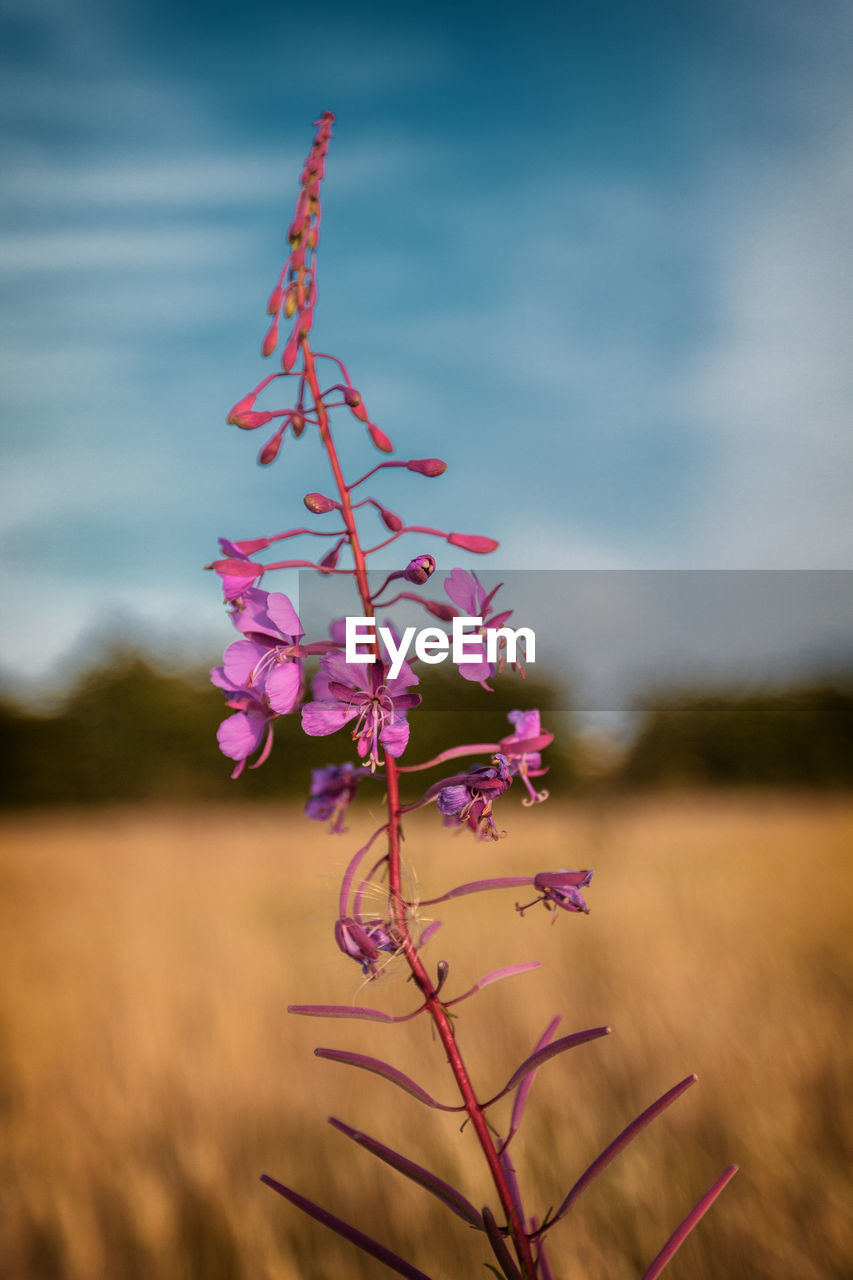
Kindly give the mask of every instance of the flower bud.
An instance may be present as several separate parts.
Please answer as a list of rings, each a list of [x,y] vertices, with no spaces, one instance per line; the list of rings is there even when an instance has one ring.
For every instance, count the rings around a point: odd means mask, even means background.
[[[368,423],[368,430],[372,441],[376,448],[387,453],[393,452],[394,447],[389,437],[379,428],[374,423]]]
[[[313,307],[307,306],[300,311],[298,325],[300,338],[307,337],[311,329],[313,322]]]
[[[368,423],[367,412],[360,394],[353,388],[349,387],[344,390],[344,398],[346,403],[356,418],[363,422]]]
[[[295,412],[291,414],[290,422],[292,431],[295,437],[299,437],[303,433],[306,424],[304,416],[301,413]]]
[[[267,310],[269,315],[273,316],[277,316],[280,310],[282,301],[284,294],[281,284],[277,284],[273,290],[269,298]]]
[[[445,622],[453,621],[451,620],[457,616],[458,611],[452,606],[440,602],[430,601],[423,601],[428,612]]]
[[[447,464],[441,460],[436,458],[412,460],[406,464],[408,470],[415,472],[431,477],[433,477],[443,474],[446,469]]]
[[[398,532],[403,529],[404,523],[402,519],[394,513],[383,507],[379,506],[378,510],[381,518],[386,527],[393,532]]]
[[[239,413],[235,413],[232,409],[232,413],[228,421],[244,430],[252,430],[265,425],[272,420],[274,415],[269,412],[250,411]]]
[[[340,551],[340,544],[338,544],[319,562],[321,569],[334,569],[338,563]]]
[[[284,307],[284,314],[287,319],[291,318],[295,312],[297,304],[297,297],[295,287],[291,286],[288,290],[285,296]]]
[[[263,340],[262,347],[262,354],[265,358],[272,354],[278,343],[278,319],[276,318],[271,325],[266,334]]]
[[[282,366],[285,373],[289,373],[295,364],[298,354],[300,337],[299,332],[299,326],[297,325],[290,336],[282,354]]]
[[[282,441],[287,424],[285,422],[263,447],[258,456],[258,464],[264,466],[271,464],[277,457]]]
[[[305,495],[303,499],[304,504],[308,510],[316,514],[324,514],[338,508],[339,504],[321,493],[313,492]]]
[[[427,582],[434,572],[436,565],[434,558],[428,554],[423,554],[411,560],[403,572],[404,579],[416,585],[422,585]]]
[[[496,550],[499,544],[496,540],[482,536],[451,533],[446,536],[449,543],[462,549],[478,554],[487,554]]]
[[[306,238],[307,246],[312,250],[316,250],[319,239],[319,232],[316,225],[311,227]]]

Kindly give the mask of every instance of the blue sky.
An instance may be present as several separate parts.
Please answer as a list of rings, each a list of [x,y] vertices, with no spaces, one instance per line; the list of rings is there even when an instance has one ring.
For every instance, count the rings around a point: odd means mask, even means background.
[[[301,494],[327,484],[316,440],[289,441],[274,468],[256,468],[257,439],[224,425],[228,408],[260,379],[265,300],[281,266],[299,169],[322,108],[338,115],[327,171],[315,339],[343,359],[400,457],[440,455],[451,465],[439,481],[394,472],[373,491],[410,521],[498,536],[500,565],[516,568],[850,568],[852,546],[850,401],[853,11],[843,0],[537,5],[474,4],[289,6],[284,4],[3,0],[1,273],[3,288],[2,670],[15,685],[46,677],[64,657],[93,651],[118,625],[141,640],[208,652],[231,638],[212,575],[201,573],[219,534],[248,538],[303,522]],[[353,468],[380,460],[348,422],[340,427]]]

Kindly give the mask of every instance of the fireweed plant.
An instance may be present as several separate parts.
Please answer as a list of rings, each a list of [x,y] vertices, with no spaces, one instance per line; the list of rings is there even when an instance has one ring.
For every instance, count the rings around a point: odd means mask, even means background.
[[[490,1271],[506,1280],[552,1280],[546,1237],[568,1214],[583,1191],[651,1120],[678,1098],[697,1078],[690,1074],[638,1115],[583,1172],[558,1205],[534,1216],[524,1204],[511,1152],[535,1074],[546,1061],[609,1032],[605,1025],[557,1037],[558,1017],[547,1026],[530,1055],[510,1071],[504,1087],[485,1099],[472,1079],[455,1036],[457,1006],[488,985],[538,967],[537,961],[488,972],[467,991],[451,993],[447,961],[428,967],[423,950],[438,921],[419,932],[404,886],[400,853],[404,814],[434,804],[446,827],[466,827],[481,841],[500,837],[493,806],[514,785],[528,806],[548,797],[533,782],[545,772],[540,755],[552,740],[535,709],[511,712],[509,732],[498,742],[453,744],[428,761],[402,764],[409,736],[408,714],[422,701],[413,664],[399,659],[400,642],[374,635],[358,662],[347,661],[343,620],[332,622],[328,636],[308,638],[288,596],[259,586],[274,569],[311,568],[324,575],[346,575],[355,585],[362,620],[402,599],[419,604],[431,615],[433,645],[449,643],[443,630],[460,612],[499,629],[507,620],[474,574],[456,568],[445,581],[447,603],[428,599],[420,592],[435,570],[435,558],[425,551],[388,576],[377,591],[368,580],[367,559],[411,532],[484,555],[499,545],[491,538],[410,525],[374,497],[355,498],[362,485],[384,468],[403,468],[427,479],[444,473],[445,463],[435,457],[382,461],[355,480],[345,478],[332,436],[332,413],[341,412],[363,426],[372,444],[385,455],[393,451],[391,440],[373,421],[342,360],[313,349],[311,337],[318,292],[317,255],[322,215],[320,193],[334,116],[324,112],[304,167],[288,239],[291,251],[268,303],[271,323],[262,344],[263,356],[272,356],[287,325],[280,366],[232,408],[227,421],[245,431],[273,428],[258,457],[264,467],[274,462],[286,437],[318,432],[331,471],[334,493],[308,492],[303,504],[314,516],[337,512],[339,527],[329,531],[305,526],[242,541],[219,540],[223,555],[210,566],[220,576],[233,624],[240,635],[211,674],[232,712],[217,731],[220,748],[235,764],[233,777],[268,758],[278,717],[300,714],[303,732],[320,737],[348,728],[360,762],[345,761],[314,772],[305,812],[341,834],[346,809],[362,786],[380,783],[385,797],[384,821],[348,862],[341,886],[334,940],[370,983],[395,956],[407,966],[417,995],[412,1010],[398,1017],[364,1005],[291,1006],[290,1013],[337,1019],[354,1018],[390,1023],[429,1019],[444,1050],[457,1098],[441,1102],[390,1063],[359,1053],[318,1047],[317,1056],[379,1075],[427,1107],[456,1113],[475,1133],[494,1186],[495,1204],[478,1209],[457,1189],[400,1153],[337,1118],[329,1120],[336,1130],[415,1182],[483,1238]],[[462,883],[421,904],[437,904],[478,892],[515,889],[519,914],[541,902],[552,912],[585,913],[591,870],[559,869]],[[266,1173],[261,1180],[297,1207],[409,1280],[429,1280],[418,1267]],[[656,1278],[737,1169],[731,1165],[692,1209],[644,1273],[644,1280]],[[485,686],[507,663],[506,644],[491,662],[481,632],[480,651],[472,640],[457,674]],[[298,537],[328,539],[332,545],[317,559],[288,559],[265,563],[255,557],[274,545]],[[278,387],[292,389],[289,408],[259,409],[258,398]],[[508,1131],[499,1132],[489,1113],[507,1095],[514,1097]],[[379,519],[386,532],[367,547],[356,514]],[[446,773],[404,799],[401,784],[415,784],[424,771]],[[303,664],[310,655],[319,656],[319,670],[308,689]],[[371,896],[376,879],[384,885],[381,909]]]

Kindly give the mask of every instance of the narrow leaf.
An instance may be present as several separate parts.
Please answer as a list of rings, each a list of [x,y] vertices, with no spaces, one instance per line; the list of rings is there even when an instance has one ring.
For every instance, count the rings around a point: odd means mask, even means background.
[[[612,1029],[608,1026],[603,1026],[566,1036],[536,1051],[520,1065],[500,1092],[483,1105],[490,1106],[508,1093],[531,1071],[536,1069],[544,1062],[571,1048],[608,1034]]]
[[[691,1074],[659,1098],[629,1124],[617,1137],[590,1165],[572,1188],[553,1216],[549,1225],[553,1225],[563,1217],[577,1198],[590,1182],[601,1173],[644,1127],[698,1080],[696,1074]]]
[[[521,963],[490,972],[476,982],[468,991],[452,1000],[446,1002],[446,1008],[459,1003],[485,987],[504,978],[531,971],[542,966],[540,961]]]
[[[438,1102],[410,1078],[389,1064],[362,1054],[340,1050],[317,1048],[314,1052],[316,1056],[354,1066],[367,1070],[384,1077],[428,1106],[445,1111],[456,1112],[464,1110],[464,1106],[449,1106]]]
[[[483,1210],[483,1222],[491,1245],[506,1280],[523,1280],[522,1275],[512,1257],[490,1209],[487,1205]]]
[[[526,1075],[519,1087],[513,1105],[509,1133],[503,1145],[504,1151],[520,1126],[527,1098],[537,1071],[533,1070]],[[561,1019],[559,1015],[551,1021],[535,1047],[534,1054],[551,1043],[557,1028]]]
[[[389,1023],[398,1020],[383,1011],[357,1006],[311,1005],[289,1005],[286,1010],[290,1013],[310,1016],[334,1018],[354,1018]]]
[[[401,1257],[357,1229],[296,1192],[265,1174],[260,1177],[263,1182],[314,1219],[351,1242],[364,1252],[376,1258],[394,1271],[410,1280],[431,1280],[428,1276]]]
[[[363,1133],[352,1128],[334,1117],[329,1117],[329,1123],[335,1128],[440,1199],[454,1213],[469,1224],[482,1230],[483,1225],[481,1216],[471,1203],[454,1187],[392,1149]]]
[[[732,1163],[694,1207],[672,1235],[644,1274],[641,1280],[656,1280],[681,1245],[721,1192],[738,1170],[738,1166]]]

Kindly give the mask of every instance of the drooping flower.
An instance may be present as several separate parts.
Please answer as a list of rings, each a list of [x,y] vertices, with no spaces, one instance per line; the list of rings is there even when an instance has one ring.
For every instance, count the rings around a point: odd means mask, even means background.
[[[344,953],[354,959],[361,965],[363,974],[371,979],[378,976],[377,962],[380,960],[382,951],[394,955],[399,949],[399,943],[394,940],[389,926],[378,919],[367,919],[357,920],[351,917],[342,917],[336,921],[334,929],[337,944]]]
[[[246,638],[229,645],[224,656],[224,672],[234,688],[251,692],[258,698],[266,701],[274,713],[285,714],[293,711],[299,700],[302,688],[302,670],[299,641],[303,634],[301,623],[288,597],[281,593],[268,593],[257,588],[249,588],[244,591],[232,616],[235,626]]]
[[[593,873],[592,869],[576,871],[564,869],[553,872],[538,873],[533,880],[533,885],[541,895],[532,902],[515,908],[523,915],[528,908],[542,902],[553,911],[558,908],[573,912],[589,913],[589,908],[579,889],[589,886]]]
[[[355,797],[360,781],[370,773],[369,769],[355,766],[348,762],[340,765],[332,765],[313,771],[309,798],[305,806],[305,813],[309,818],[319,821],[330,821],[330,832],[344,833],[343,819],[346,809]]]
[[[500,746],[503,753],[508,757],[510,770],[513,776],[521,779],[529,794],[521,803],[528,806],[546,800],[549,795],[548,790],[536,791],[529,781],[530,777],[542,776],[548,769],[542,767],[539,748],[549,745],[554,736],[541,730],[539,710],[533,709],[526,711],[511,711],[507,717],[514,727],[513,733],[501,739]]]
[[[465,774],[456,776],[438,785],[437,808],[452,825],[467,825],[482,839],[499,839],[501,834],[495,826],[492,814],[492,802],[507,790],[512,780],[508,759],[502,754],[497,752],[489,766],[475,766]]]
[[[407,692],[409,687],[419,682],[408,663],[403,662],[399,673],[395,678],[386,677],[386,665],[379,657],[372,663],[347,664],[342,654],[331,653],[321,659],[320,670],[312,685],[314,700],[302,707],[302,727],[309,736],[322,736],[335,732],[353,719],[357,721],[352,733],[360,757],[367,760],[373,770],[379,762],[380,744],[393,758],[401,755],[408,741],[409,731],[405,713],[421,701],[420,694]]]

